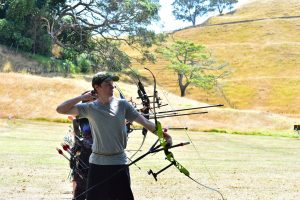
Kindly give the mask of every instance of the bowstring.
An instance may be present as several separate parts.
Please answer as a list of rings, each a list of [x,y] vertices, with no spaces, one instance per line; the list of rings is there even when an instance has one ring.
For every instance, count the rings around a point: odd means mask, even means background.
[[[141,145],[140,146],[136,151],[137,152],[133,153],[130,157],[127,156],[128,159],[131,163],[134,157],[141,149],[145,141],[146,137],[144,134]],[[118,91],[121,99],[125,99],[126,100],[124,93],[122,91],[116,83],[115,86],[115,87]],[[138,165],[134,164],[140,169],[141,171],[141,169]],[[133,129],[134,127],[134,126],[132,122],[129,123],[132,123]]]
[[[188,130],[185,129],[184,132],[186,136],[187,136],[189,140],[196,152],[202,164],[209,175],[210,179],[213,180],[215,187],[219,189],[219,188],[216,183],[216,179],[214,178],[212,174],[203,160],[203,159],[200,154],[190,136],[188,133]],[[205,185],[197,181],[191,177],[190,176],[186,176],[195,182],[196,183],[206,188],[214,191],[220,194],[222,198],[223,200],[224,198],[222,194],[219,190],[213,188]],[[167,101],[168,104],[171,108],[171,110],[175,110],[167,97],[166,93],[169,93],[164,90],[161,90],[163,94],[163,95]],[[176,119],[176,122],[177,120],[179,124],[183,124],[182,121],[183,120]],[[187,124],[185,120],[184,124],[185,126],[183,127],[187,127]]]
[[[140,90],[141,90],[139,83],[140,85],[141,83],[142,87],[144,87],[140,79],[139,75],[135,74],[134,70],[129,66],[127,66],[133,73],[134,78],[131,77],[131,78],[137,87],[139,91]],[[138,153],[142,148],[146,139],[147,135],[147,131],[143,136],[142,142],[137,151],[134,153],[129,157],[128,157],[130,161],[133,160],[133,159]],[[116,87],[121,94],[125,97],[122,92],[120,92],[121,90],[117,87]],[[148,98],[149,98],[146,92],[144,91],[147,97]],[[151,107],[150,106],[149,111],[151,111]],[[132,126],[134,127],[133,123]],[[136,80],[137,78],[138,82]]]

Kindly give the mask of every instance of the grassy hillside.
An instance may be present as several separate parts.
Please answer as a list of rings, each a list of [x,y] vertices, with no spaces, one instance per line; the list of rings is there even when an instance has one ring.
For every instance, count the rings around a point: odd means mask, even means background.
[[[52,77],[44,77],[15,73],[0,73],[0,118],[4,118],[13,120],[14,118],[33,119],[37,119],[57,121],[67,121],[67,116],[63,115],[57,114],[55,110],[58,104],[65,100],[76,96],[87,90],[91,89],[90,81],[90,77],[64,78]],[[239,110],[227,108],[213,108],[200,111],[208,111],[208,114],[186,116],[171,118],[165,118],[160,120],[165,127],[187,127],[191,130],[212,130],[233,133],[254,134],[273,135],[290,136],[294,137],[296,136],[292,129],[297,120],[283,116],[266,112],[250,110]],[[186,98],[182,98],[170,93],[159,87],[158,90],[164,104],[170,104],[159,111],[182,108],[187,108],[206,105],[205,104]],[[140,103],[136,98],[136,86],[128,83],[120,82],[118,84],[128,99],[133,98],[140,108]],[[152,94],[153,86],[148,86],[146,90],[148,94]]]
[[[17,51],[16,49],[11,49],[2,45],[0,45],[0,71],[7,72],[25,72],[39,74],[42,70],[43,72],[43,68],[48,67],[44,64],[40,64],[46,61],[48,58],[42,56],[29,54],[29,53]]]
[[[250,3],[245,5],[233,13],[221,16],[214,17],[210,19],[203,25],[174,32],[171,36],[175,39],[181,39],[190,40],[196,43],[203,44],[209,49],[217,60],[221,63],[227,63],[232,72],[230,77],[219,82],[223,89],[225,94],[229,99],[233,106],[238,109],[252,109],[291,115],[295,116],[299,115],[300,106],[299,102],[300,98],[299,90],[300,74],[299,68],[300,64],[300,1],[296,0],[270,0],[258,1],[254,0]],[[179,90],[176,82],[177,78],[175,74],[166,69],[168,63],[160,59],[156,65],[150,65],[152,70],[157,74],[159,83],[173,92],[179,94]],[[199,101],[219,103],[226,103],[220,94],[208,94],[196,88],[190,88],[186,95]]]
[[[299,105],[300,95],[296,92],[299,88],[300,42],[300,1],[296,0],[266,0],[262,1],[252,0],[250,2],[232,13],[211,18],[202,25],[192,28],[182,30],[172,33],[169,42],[173,39],[181,39],[190,40],[196,43],[205,45],[212,53],[218,62],[223,63],[228,63],[228,67],[232,72],[229,77],[220,81],[219,84],[224,92],[219,91],[212,93],[207,93],[194,87],[187,88],[187,97],[206,103],[222,103],[229,107],[229,103],[224,100],[224,94],[229,100],[230,104],[233,108],[240,109],[251,109],[282,114],[299,117],[300,103]],[[25,57],[15,53],[8,49],[0,47],[0,69],[3,71],[33,71],[39,67],[39,63],[29,60]],[[155,64],[146,64],[155,74],[160,85],[170,92],[179,94],[179,90],[177,84],[177,76],[167,68],[168,62],[158,55],[158,62]],[[140,69],[141,74],[151,79],[149,72],[141,68],[145,67],[134,63],[134,67]],[[125,49],[133,54],[132,50]]]
[[[253,2],[245,5],[234,13],[212,18],[205,25],[174,32],[171,36],[176,39],[187,39],[207,46],[219,62],[227,62],[232,72],[231,76],[221,81],[219,86],[223,87],[224,93],[235,109],[230,109],[220,93],[206,93],[194,87],[188,88],[187,97],[198,101],[194,101],[186,98],[180,98],[172,93],[179,94],[176,75],[167,68],[168,62],[160,58],[156,64],[149,64],[145,65],[153,71],[161,87],[159,91],[165,103],[169,103],[174,108],[183,108],[202,105],[206,103],[212,104],[217,103],[224,103],[228,108],[210,109],[208,114],[174,119],[163,119],[165,125],[172,126],[187,126],[192,129],[203,130],[216,129],[220,130],[258,132],[267,131],[292,132],[292,125],[299,122],[300,98],[299,90],[300,74],[299,66],[300,62],[300,18],[294,16],[300,16],[300,2],[293,0],[282,1],[278,0],[269,0],[259,1],[253,0]],[[12,117],[33,119],[44,118],[49,120],[66,119],[66,116],[58,115],[55,111],[56,106],[64,100],[79,94],[90,88],[90,77],[81,77],[70,79],[33,76],[24,74],[6,73],[0,73],[0,118]],[[13,54],[5,48],[0,48],[1,69],[12,69],[16,66],[25,66],[29,68],[38,64],[17,54]],[[136,87],[126,83],[120,83],[120,87],[124,90],[128,98],[136,96]],[[141,74],[149,78],[149,84],[152,79],[148,71],[144,70],[140,65],[135,64]],[[148,93],[152,93],[152,86],[148,85]],[[294,18],[285,18],[292,15]],[[274,113],[284,114],[280,115]]]

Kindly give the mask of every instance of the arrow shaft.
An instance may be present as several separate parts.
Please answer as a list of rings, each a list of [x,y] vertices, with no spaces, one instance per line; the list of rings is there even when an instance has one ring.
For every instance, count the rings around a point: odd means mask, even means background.
[[[205,114],[209,112],[196,112],[194,113],[190,113],[180,114],[176,114],[178,113],[172,114],[172,113],[168,115],[161,115],[157,116],[157,118],[161,118],[174,117],[181,116],[190,115],[201,114]],[[154,119],[154,117],[150,117],[150,119]]]
[[[206,106],[196,107],[183,109],[179,109],[166,111],[157,112],[157,114],[167,113],[181,111],[193,110],[197,109],[201,109],[215,107],[225,106],[222,104],[219,104],[215,105]]]

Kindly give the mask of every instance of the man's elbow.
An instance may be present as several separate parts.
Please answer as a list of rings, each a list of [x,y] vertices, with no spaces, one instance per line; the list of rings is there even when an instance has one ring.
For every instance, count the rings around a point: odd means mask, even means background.
[[[65,114],[74,115],[74,116],[78,115],[78,111],[76,107],[74,107],[74,106],[70,108],[70,107],[65,106],[62,104],[63,105],[59,105],[56,109],[57,112],[61,114]]]
[[[59,105],[56,109],[56,112],[60,114],[63,114],[60,112],[62,112],[60,107]]]
[[[66,112],[60,104],[56,109],[56,111],[60,114],[66,114]]]

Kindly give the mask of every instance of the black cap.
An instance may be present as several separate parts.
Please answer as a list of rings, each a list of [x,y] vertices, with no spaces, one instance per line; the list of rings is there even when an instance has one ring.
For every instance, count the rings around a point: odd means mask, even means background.
[[[95,74],[92,79],[92,85],[94,88],[94,85],[99,85],[103,82],[108,80],[109,81],[118,81],[119,79],[119,77],[111,74],[105,73],[100,72],[100,73]]]

